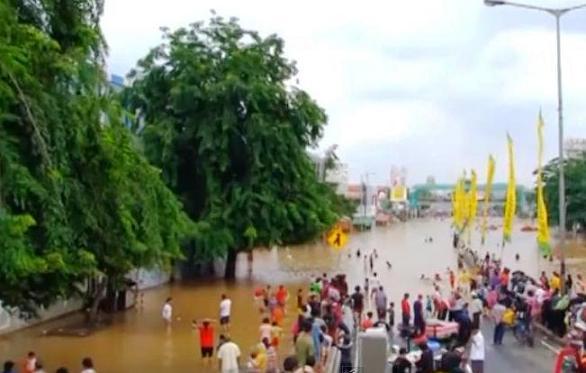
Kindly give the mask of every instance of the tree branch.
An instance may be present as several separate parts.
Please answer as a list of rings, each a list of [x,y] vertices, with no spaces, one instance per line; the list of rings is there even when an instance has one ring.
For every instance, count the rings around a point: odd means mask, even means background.
[[[42,161],[42,165],[46,168],[50,169],[52,164],[46,144],[43,138],[36,120],[33,114],[27,99],[16,78],[6,67],[1,64],[0,65],[7,74],[12,84],[16,90],[19,98],[25,110],[25,113],[33,129],[33,135],[34,141],[38,148],[41,156]]]

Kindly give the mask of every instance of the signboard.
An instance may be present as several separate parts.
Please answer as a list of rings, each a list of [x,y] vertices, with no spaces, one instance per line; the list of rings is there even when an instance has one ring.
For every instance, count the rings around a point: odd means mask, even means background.
[[[402,185],[396,185],[392,187],[391,192],[391,202],[403,202],[407,200],[407,190],[406,186]]]
[[[348,236],[339,226],[335,226],[327,235],[327,241],[329,245],[335,249],[339,250],[340,249],[346,245],[348,241]]]

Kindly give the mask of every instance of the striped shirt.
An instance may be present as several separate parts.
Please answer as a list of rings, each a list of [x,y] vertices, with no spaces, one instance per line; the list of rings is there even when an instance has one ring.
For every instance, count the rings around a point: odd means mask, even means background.
[[[267,358],[267,372],[274,372],[278,371],[278,359],[277,355],[276,350],[273,346],[269,346],[266,352]]]

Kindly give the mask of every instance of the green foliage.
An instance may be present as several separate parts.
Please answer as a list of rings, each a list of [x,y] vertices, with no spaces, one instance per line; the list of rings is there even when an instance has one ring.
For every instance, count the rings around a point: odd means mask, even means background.
[[[566,216],[567,228],[571,228],[574,224],[579,224],[583,227],[586,226],[586,187],[586,154],[583,154],[575,158],[566,159],[564,164],[566,192]],[[556,158],[549,162],[543,169],[544,191],[544,197],[548,211],[548,215],[550,224],[559,225],[559,171],[558,166],[560,161]]]
[[[199,22],[173,32],[164,29],[164,43],[151,50],[130,75],[132,86],[124,93],[123,102],[146,123],[142,136],[146,153],[151,162],[162,169],[165,179],[182,201],[189,216],[198,223],[198,235],[194,246],[199,257],[214,257],[259,245],[303,241],[314,237],[331,225],[337,218],[329,188],[316,180],[313,165],[305,149],[314,146],[322,135],[327,116],[305,91],[289,85],[296,75],[295,64],[283,57],[283,41],[274,34],[263,38],[256,32],[244,29],[234,20],[214,17],[206,24]]]
[[[0,2],[0,238],[0,298],[4,305],[19,308],[23,315],[32,315],[38,305],[47,305],[59,298],[72,295],[87,278],[100,274],[117,281],[134,267],[169,263],[172,258],[180,257],[180,241],[190,224],[180,204],[161,179],[159,172],[134,148],[132,136],[121,122],[122,112],[109,94],[102,68],[104,46],[98,24],[102,4],[100,0],[65,1],[61,0],[29,1]]]

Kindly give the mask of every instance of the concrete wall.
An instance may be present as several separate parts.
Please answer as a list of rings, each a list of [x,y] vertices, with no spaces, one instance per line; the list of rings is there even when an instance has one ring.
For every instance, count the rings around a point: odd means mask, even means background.
[[[143,290],[158,286],[169,283],[171,272],[156,268],[147,270],[145,269],[138,269],[131,272],[129,277],[136,281],[140,290]]]
[[[30,320],[25,320],[19,317],[18,311],[11,313],[3,307],[0,300],[0,335],[8,333],[56,318],[80,310],[83,304],[81,299],[71,299],[58,302],[46,308],[43,308],[38,311],[40,317]],[[162,285],[170,281],[170,272],[159,269],[153,269],[149,270],[141,269],[130,272],[130,277],[137,282],[140,290],[146,289]],[[128,294],[128,305],[135,301],[130,292]]]
[[[61,301],[54,304],[47,308],[41,308],[38,312],[40,317],[29,320],[27,320],[20,318],[18,312],[11,313],[0,305],[0,335],[8,333],[59,317],[78,310],[82,307],[82,301],[79,299],[68,299],[70,300]]]

